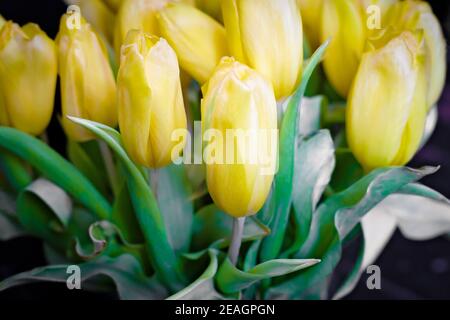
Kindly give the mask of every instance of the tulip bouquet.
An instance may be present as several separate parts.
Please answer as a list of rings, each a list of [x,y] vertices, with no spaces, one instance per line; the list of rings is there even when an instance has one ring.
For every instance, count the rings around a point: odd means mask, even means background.
[[[121,299],[312,299],[341,298],[352,291],[364,269],[373,263],[397,227],[410,239],[423,240],[450,232],[450,203],[443,195],[417,182],[438,169],[433,167],[414,169],[405,166],[433,132],[437,114],[436,104],[444,86],[446,63],[446,46],[441,27],[425,1],[367,0],[75,0],[61,18],[58,36],[53,41],[35,24],[20,25],[0,18],[0,240],[7,240],[27,233],[42,239],[49,265],[13,276],[0,282],[0,290],[33,281],[68,282],[68,266],[79,266],[83,289],[116,291]],[[60,88],[61,108],[57,118],[67,138],[65,155],[50,148],[45,132],[52,116],[56,88]],[[329,282],[349,242],[360,247],[351,271],[333,293]]]

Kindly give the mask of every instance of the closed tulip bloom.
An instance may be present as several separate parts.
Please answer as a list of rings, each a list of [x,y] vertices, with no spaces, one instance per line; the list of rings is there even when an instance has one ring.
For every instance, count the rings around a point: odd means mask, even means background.
[[[129,31],[134,29],[141,30],[146,33],[159,36],[160,34],[157,19],[157,14],[170,0],[123,0],[117,15],[114,38],[114,45],[117,56],[120,56],[120,49],[123,42]]]
[[[262,74],[272,83],[277,99],[281,99],[290,95],[301,80],[303,57],[303,44],[302,21],[299,9],[296,0],[222,0],[222,7],[223,17],[227,33],[227,37],[232,55],[241,62],[246,64]]]
[[[419,146],[423,133],[427,111],[426,104],[426,90],[422,35],[409,32],[404,32],[386,42],[378,40],[368,52],[364,53],[349,96],[346,122],[348,143],[355,156],[367,171],[380,167],[404,165],[412,158]]]
[[[397,2],[388,12],[387,15],[388,24],[400,30],[423,30],[424,34],[426,53],[426,71],[428,84],[427,103],[428,107],[433,106],[438,100],[441,94],[445,84],[446,72],[446,42],[439,22],[428,3],[423,1],[408,1]]]
[[[52,115],[57,75],[57,56],[55,43],[35,24],[28,24],[21,28],[20,26],[11,22],[6,22],[0,32],[0,125],[13,127],[33,135],[40,135],[48,125]]]
[[[347,97],[351,84],[357,70],[361,56],[363,52],[365,43],[365,28],[364,20],[360,6],[356,1],[350,0],[324,0],[323,5],[321,23],[321,42],[332,39],[324,58],[324,70],[330,82],[339,94],[343,97]]]
[[[198,9],[183,3],[171,3],[164,8],[158,15],[161,34],[166,39],[176,52],[182,68],[201,84],[205,83],[209,78],[222,57],[228,54],[225,31],[224,27],[212,18]]]
[[[271,187],[277,159],[277,139],[270,139],[277,128],[277,105],[271,84],[257,72],[231,58],[223,58],[210,80],[202,89],[204,94],[201,107],[204,140],[209,140],[208,136],[213,133],[215,137],[205,148],[204,155],[207,171],[207,183],[209,192],[216,205],[225,212],[234,217],[242,217],[254,214],[263,206]],[[233,136],[239,137],[239,133],[258,140],[239,140],[235,143]],[[258,160],[251,160],[250,154],[256,156]],[[217,146],[214,151],[210,150],[213,146]]]
[[[108,59],[107,52],[103,43],[97,34],[93,31],[88,23],[81,17],[79,29],[67,22],[71,15],[65,14],[60,21],[60,29],[56,40],[59,51],[59,67],[62,109],[62,124],[69,138],[76,141],[86,141],[95,137],[85,129],[69,120],[66,116],[73,116],[99,122],[115,128],[117,124],[117,112],[115,99],[116,93],[115,80]]]
[[[121,64],[118,76],[118,93],[119,123],[124,145],[129,155],[135,162],[150,168],[157,168],[162,167],[170,163],[172,150],[179,143],[172,141],[172,133],[180,129],[186,130],[187,124],[180,81],[180,74],[178,62],[175,52],[164,39],[148,35],[141,31],[131,30],[128,35],[121,51]]]
[[[313,49],[319,47],[321,41],[320,36],[320,24],[323,0],[297,0],[301,11],[301,15],[303,24],[303,29],[310,44]]]

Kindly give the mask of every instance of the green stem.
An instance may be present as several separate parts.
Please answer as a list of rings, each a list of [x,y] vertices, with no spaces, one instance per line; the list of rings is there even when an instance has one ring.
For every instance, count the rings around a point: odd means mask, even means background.
[[[233,221],[232,235],[228,253],[228,256],[232,264],[235,265],[237,264],[238,260],[239,253],[242,241],[243,232],[245,220],[245,216],[240,218],[234,218]]]

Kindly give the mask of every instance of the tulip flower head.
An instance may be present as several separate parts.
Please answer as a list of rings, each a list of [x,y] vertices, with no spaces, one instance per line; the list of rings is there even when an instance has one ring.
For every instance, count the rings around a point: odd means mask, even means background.
[[[53,109],[57,74],[57,56],[55,43],[35,24],[28,24],[22,27],[10,21],[5,23],[0,32],[0,125],[10,126],[33,135],[39,135],[45,130],[50,121]]]
[[[301,79],[303,58],[303,44],[302,21],[299,9],[296,0],[223,0],[222,5],[222,11],[231,53],[237,60],[248,65],[272,82],[278,100],[287,97],[294,91]]]
[[[392,6],[387,13],[387,23],[395,28],[399,30],[411,30],[409,31],[423,30],[426,53],[426,75],[428,83],[427,104],[429,108],[436,104],[444,88],[447,68],[446,63],[446,43],[441,26],[437,18],[433,13],[429,4],[424,1],[416,1],[408,0],[399,2]]]
[[[372,42],[368,51],[364,53],[352,87],[348,101],[347,120],[347,137],[349,145],[357,159],[367,171],[380,167],[404,165],[412,158],[419,146],[423,133],[427,111],[426,104],[426,86],[425,82],[423,42],[421,34],[406,31],[396,36],[389,35]]]
[[[207,171],[207,183],[209,191],[216,205],[233,217],[242,217],[254,214],[262,207],[269,193],[275,172],[277,157],[277,135],[273,135],[277,128],[277,110],[275,97],[271,84],[257,72],[231,58],[222,59],[208,83],[203,87],[204,97],[201,108],[204,141],[209,141],[204,151],[204,155]]]
[[[76,141],[86,141],[95,137],[85,129],[69,120],[67,116],[74,116],[102,123],[112,127],[117,126],[117,112],[115,99],[116,91],[115,80],[108,59],[107,51],[100,37],[92,30],[90,25],[81,17],[79,27],[74,27],[70,22],[71,14],[65,14],[61,19],[59,32],[56,40],[59,51],[59,71],[61,82],[62,116],[62,124],[69,138]]]
[[[181,87],[179,66],[175,52],[164,39],[149,35],[141,31],[131,30],[128,34],[121,51],[121,63],[118,76],[118,93],[119,123],[124,145],[129,155],[135,162],[150,168],[157,168],[162,167],[170,163],[172,150],[178,143],[172,140],[172,134],[175,130],[186,129],[187,123]]]
[[[169,43],[174,49],[177,54],[182,69],[186,71],[201,84],[205,83],[209,78],[222,57],[228,54],[225,31],[224,27],[212,18],[198,9],[183,3],[170,3],[164,9],[160,11],[158,18],[161,34]]]

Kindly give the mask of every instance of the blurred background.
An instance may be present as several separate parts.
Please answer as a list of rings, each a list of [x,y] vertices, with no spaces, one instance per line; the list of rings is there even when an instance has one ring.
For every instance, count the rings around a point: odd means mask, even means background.
[[[368,290],[366,286],[367,274],[363,275],[356,289],[345,299],[450,299],[450,237],[443,237],[423,242],[415,242],[407,240],[397,231],[376,263],[382,270],[381,290]],[[450,198],[450,81],[447,77],[447,85],[439,104],[439,120],[436,130],[426,146],[415,157],[410,166],[419,167],[425,165],[441,165],[439,173],[426,178],[422,182]],[[67,10],[62,0],[41,0],[37,1],[21,0],[0,0],[0,13],[8,20],[13,20],[21,25],[30,22],[36,23],[54,39],[58,30],[60,16]],[[41,241],[30,237],[25,237],[6,242],[0,242],[0,280],[12,275],[46,264],[44,257]],[[80,290],[68,291],[65,285],[42,283],[38,283],[12,289],[0,294],[0,299],[62,299],[66,298],[77,299],[115,299],[114,295],[95,294]],[[447,40],[450,34],[450,2],[442,0],[429,0],[435,13],[441,21]],[[55,116],[47,132],[51,146],[61,153],[65,153],[63,136]],[[354,254],[350,248],[344,255],[333,282],[338,283],[340,279],[353,266]],[[57,92],[55,109],[60,108],[60,98]]]

